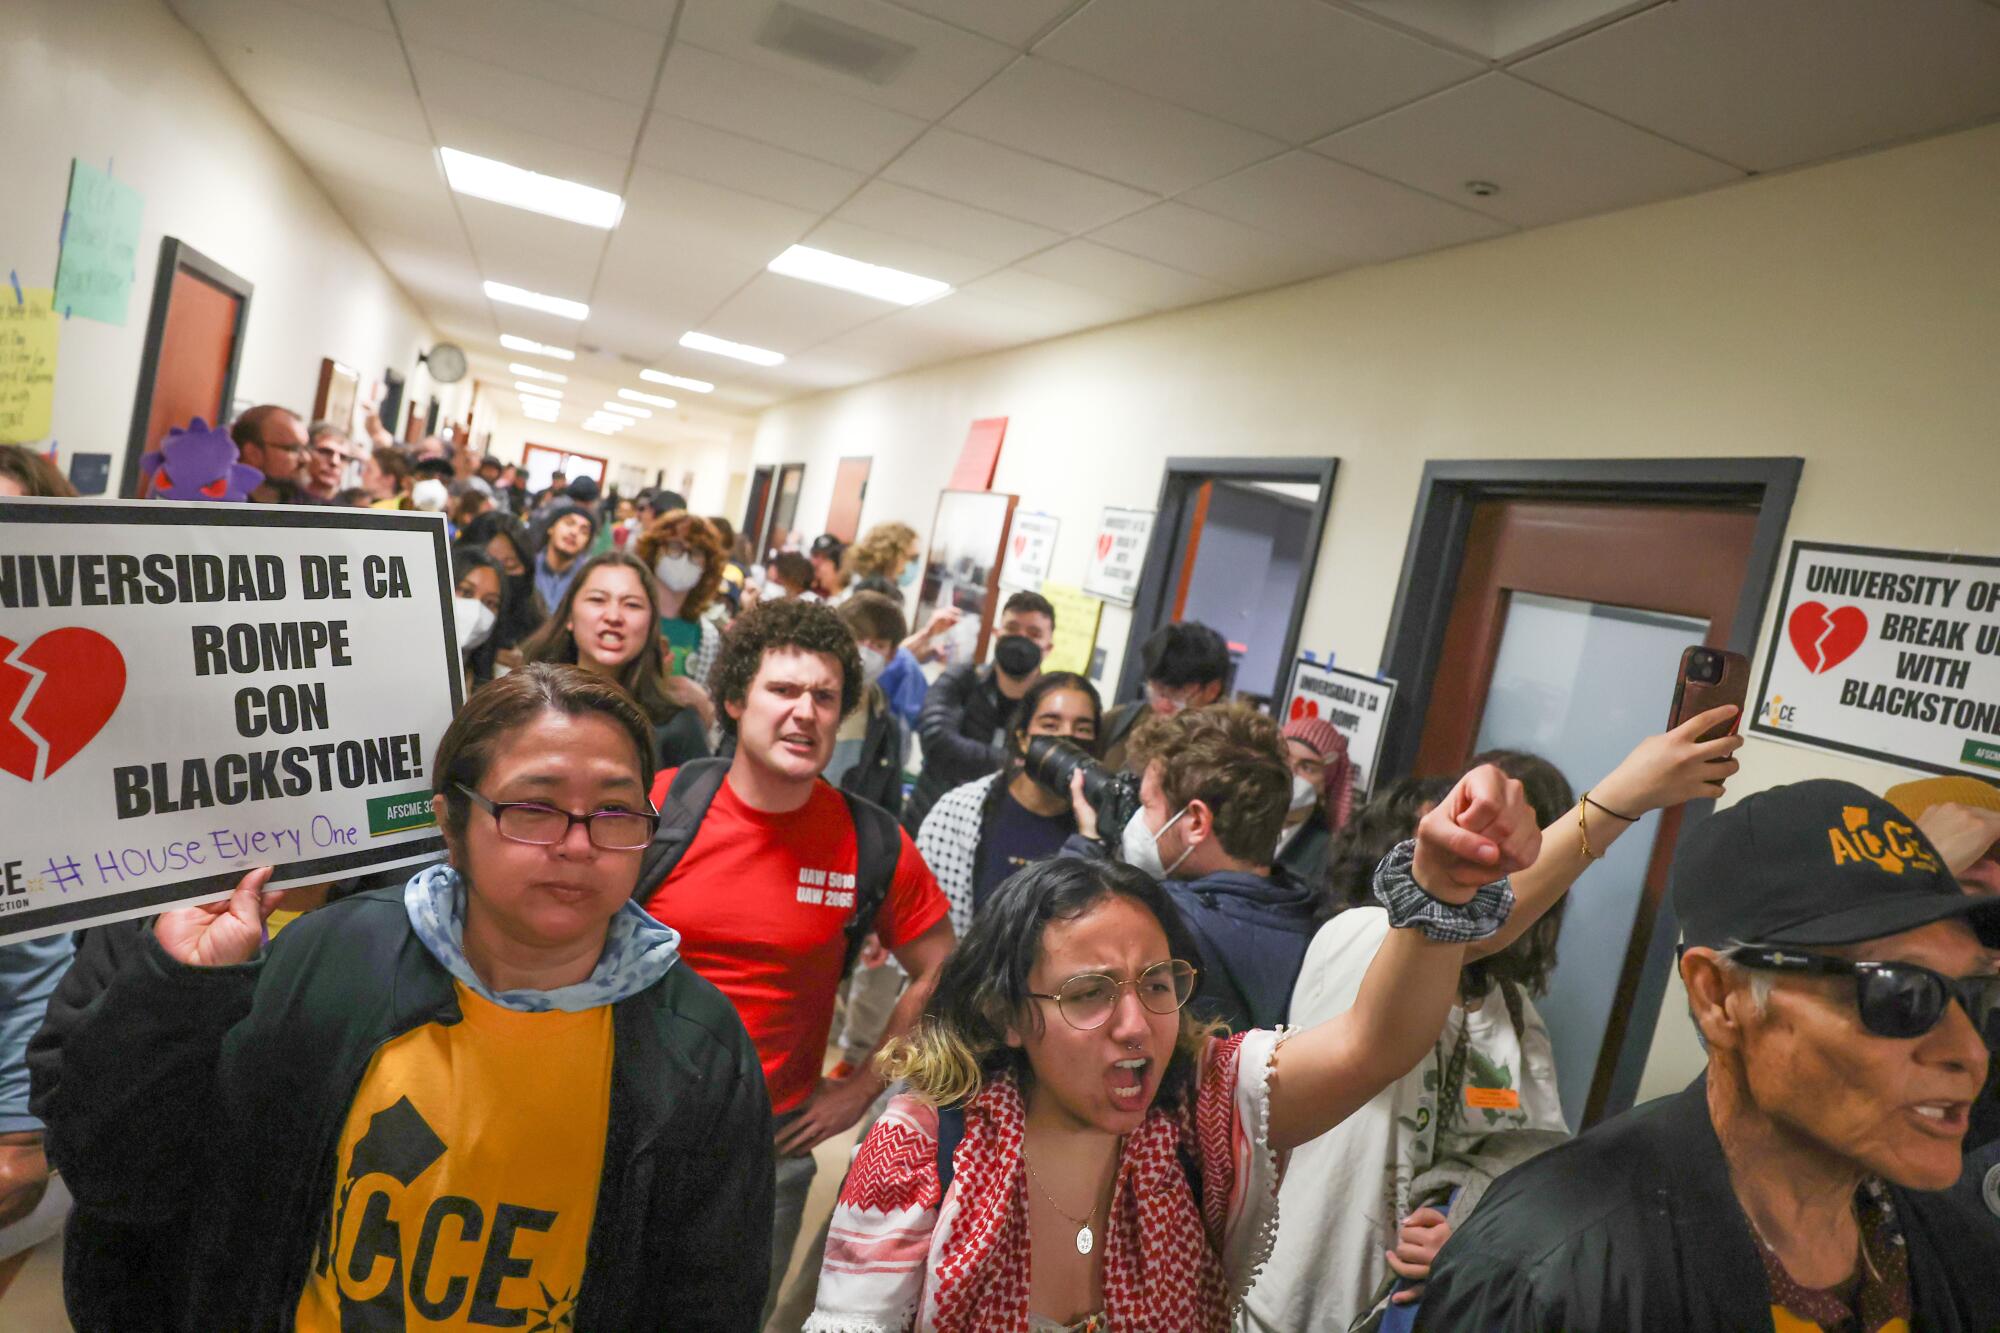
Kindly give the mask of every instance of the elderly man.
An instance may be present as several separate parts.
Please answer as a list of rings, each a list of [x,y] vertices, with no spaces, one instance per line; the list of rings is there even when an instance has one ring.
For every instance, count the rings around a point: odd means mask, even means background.
[[[1892,806],[1853,784],[1818,780],[1767,790],[1707,819],[1684,839],[1673,869],[1671,894],[1686,937],[1679,967],[1709,1056],[1707,1074],[1684,1091],[1616,1118],[1504,1177],[1440,1252],[1417,1320],[1419,1329],[1604,1331],[1633,1329],[1990,1330],[2000,1327],[2000,1228],[1943,1190],[1958,1179],[1969,1108],[1988,1069],[1981,1031],[1999,994],[2000,901],[1963,894],[1924,835]]]

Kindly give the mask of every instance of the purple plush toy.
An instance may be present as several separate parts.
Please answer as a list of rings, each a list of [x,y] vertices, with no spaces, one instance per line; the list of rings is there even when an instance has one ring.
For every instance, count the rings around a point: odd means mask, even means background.
[[[158,450],[145,453],[140,463],[150,474],[145,494],[157,498],[191,501],[214,500],[241,502],[265,479],[262,471],[238,462],[238,448],[226,432],[211,427],[198,416],[185,428],[170,429]]]

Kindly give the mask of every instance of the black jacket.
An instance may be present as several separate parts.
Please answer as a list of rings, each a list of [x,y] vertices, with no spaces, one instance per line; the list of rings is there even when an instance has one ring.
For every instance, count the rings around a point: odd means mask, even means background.
[[[902,824],[914,837],[933,803],[948,790],[1000,770],[1004,756],[1000,743],[1018,703],[1001,695],[993,667],[966,664],[946,670],[929,689],[918,723],[923,762],[917,783],[903,811]]]
[[[1729,1182],[1727,1166],[1710,1120],[1704,1077],[1682,1092],[1622,1114],[1502,1177],[1440,1252],[1417,1315],[1417,1328],[1445,1333],[1622,1333],[1626,1330],[1771,1330],[1770,1292],[1754,1239]],[[1989,1333],[2000,1325],[2000,1232],[1991,1218],[1946,1194],[1890,1189],[1908,1246],[1915,1330],[1921,1333]]]
[[[332,1203],[337,1145],[356,1091],[377,1048],[426,1023],[459,1021],[452,980],[411,931],[399,888],[336,902],[291,924],[257,962],[207,970],[171,961],[148,929],[126,932],[118,950],[89,951],[58,993],[30,1053],[33,1109],[48,1122],[48,1151],[78,1201],[70,1235],[92,1249],[65,1262],[70,1316],[81,1330],[290,1329]],[[772,1144],[767,1094],[756,1053],[731,1005],[690,967],[676,964],[657,984],[614,1005],[612,1082],[606,1148],[575,1323],[589,1330],[754,1330],[767,1283],[772,1201]],[[122,1239],[140,1244],[139,1276],[158,1284],[138,1296],[103,1284],[135,1260],[95,1252]],[[173,1302],[168,1318],[148,1296]]]

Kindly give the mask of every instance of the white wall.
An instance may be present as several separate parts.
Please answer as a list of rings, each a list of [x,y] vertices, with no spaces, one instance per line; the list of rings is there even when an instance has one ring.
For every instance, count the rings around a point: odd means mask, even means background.
[[[72,156],[105,168],[144,196],[136,279],[124,327],[73,318],[62,326],[51,430],[64,464],[76,452],[110,452],[116,485],[130,422],[162,236],[175,236],[254,285],[235,396],[252,402],[275,401],[307,414],[312,406],[323,356],[355,366],[367,382],[392,365],[408,376],[407,396],[420,402],[437,392],[449,417],[463,413],[466,386],[437,390],[415,358],[435,338],[421,314],[346,225],[323,192],[228,80],[199,40],[158,0],[6,0],[0,27],[0,125],[0,268],[16,269],[24,286],[53,286]]]
[[[862,526],[895,517],[925,531],[971,420],[1011,418],[994,486],[1063,519],[1051,577],[1079,583],[1102,505],[1153,505],[1165,457],[1179,455],[1337,455],[1342,464],[1304,626],[1304,640],[1363,670],[1378,666],[1425,459],[1799,455],[1807,459],[1789,536],[1926,549],[2000,550],[2000,373],[2000,127],[1989,127],[1828,166],[1148,319],[778,406],[759,421],[755,462],[807,461],[801,520],[812,531],[826,514],[836,458],[857,453],[876,457]],[[1903,775],[1880,765],[1753,740],[1731,795],[1810,776],[1842,776],[1878,790]],[[1700,1064],[1677,985],[1667,997],[1642,1096],[1677,1088]],[[1115,681],[1130,616],[1108,607],[1100,634]]]
[[[685,493],[693,513],[726,516],[734,523],[740,516],[726,506],[733,477],[740,478],[747,468],[752,441],[748,430],[664,444],[627,435],[609,436],[586,431],[574,425],[533,421],[516,413],[496,409],[488,421],[485,398],[474,424],[474,439],[489,428],[493,434],[487,451],[508,462],[520,462],[525,445],[533,442],[608,460],[608,480],[616,480],[619,464],[633,464],[646,471],[649,486],[654,473],[664,467],[669,488],[679,489],[683,472],[690,470],[696,475],[693,487]]]

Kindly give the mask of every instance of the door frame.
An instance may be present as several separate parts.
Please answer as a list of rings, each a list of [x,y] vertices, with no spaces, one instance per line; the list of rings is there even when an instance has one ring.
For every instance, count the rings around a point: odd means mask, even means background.
[[[1154,528],[1142,568],[1113,702],[1136,698],[1143,683],[1140,648],[1151,635],[1171,620],[1172,606],[1181,581],[1183,554],[1189,538],[1202,521],[1195,501],[1203,483],[1210,480],[1277,481],[1318,484],[1320,494],[1312,509],[1308,538],[1280,656],[1281,664],[1296,662],[1303,621],[1330,510],[1339,458],[1329,455],[1264,457],[1183,457],[1167,458],[1156,503]]]
[[[1584,500],[1618,503],[1748,504],[1757,506],[1756,528],[1742,595],[1728,630],[1726,647],[1753,657],[1775,581],[1803,462],[1799,457],[1765,456],[1740,458],[1429,461],[1425,464],[1381,662],[1384,675],[1399,682],[1383,743],[1380,774],[1393,777],[1408,773],[1414,763],[1435,673],[1447,647],[1444,642],[1474,507],[1480,502],[1501,499]],[[1601,1117],[1613,1115],[1632,1106],[1651,1046],[1680,932],[1670,899],[1664,899],[1652,924]],[[1714,803],[1703,799],[1683,806],[1681,832],[1712,812]]]
[[[136,495],[141,472],[140,458],[148,448],[147,431],[152,413],[158,368],[175,278],[182,270],[237,298],[237,309],[218,420],[210,425],[226,430],[233,405],[254,285],[178,238],[163,235],[137,381],[132,419],[117,492],[120,497]]]

